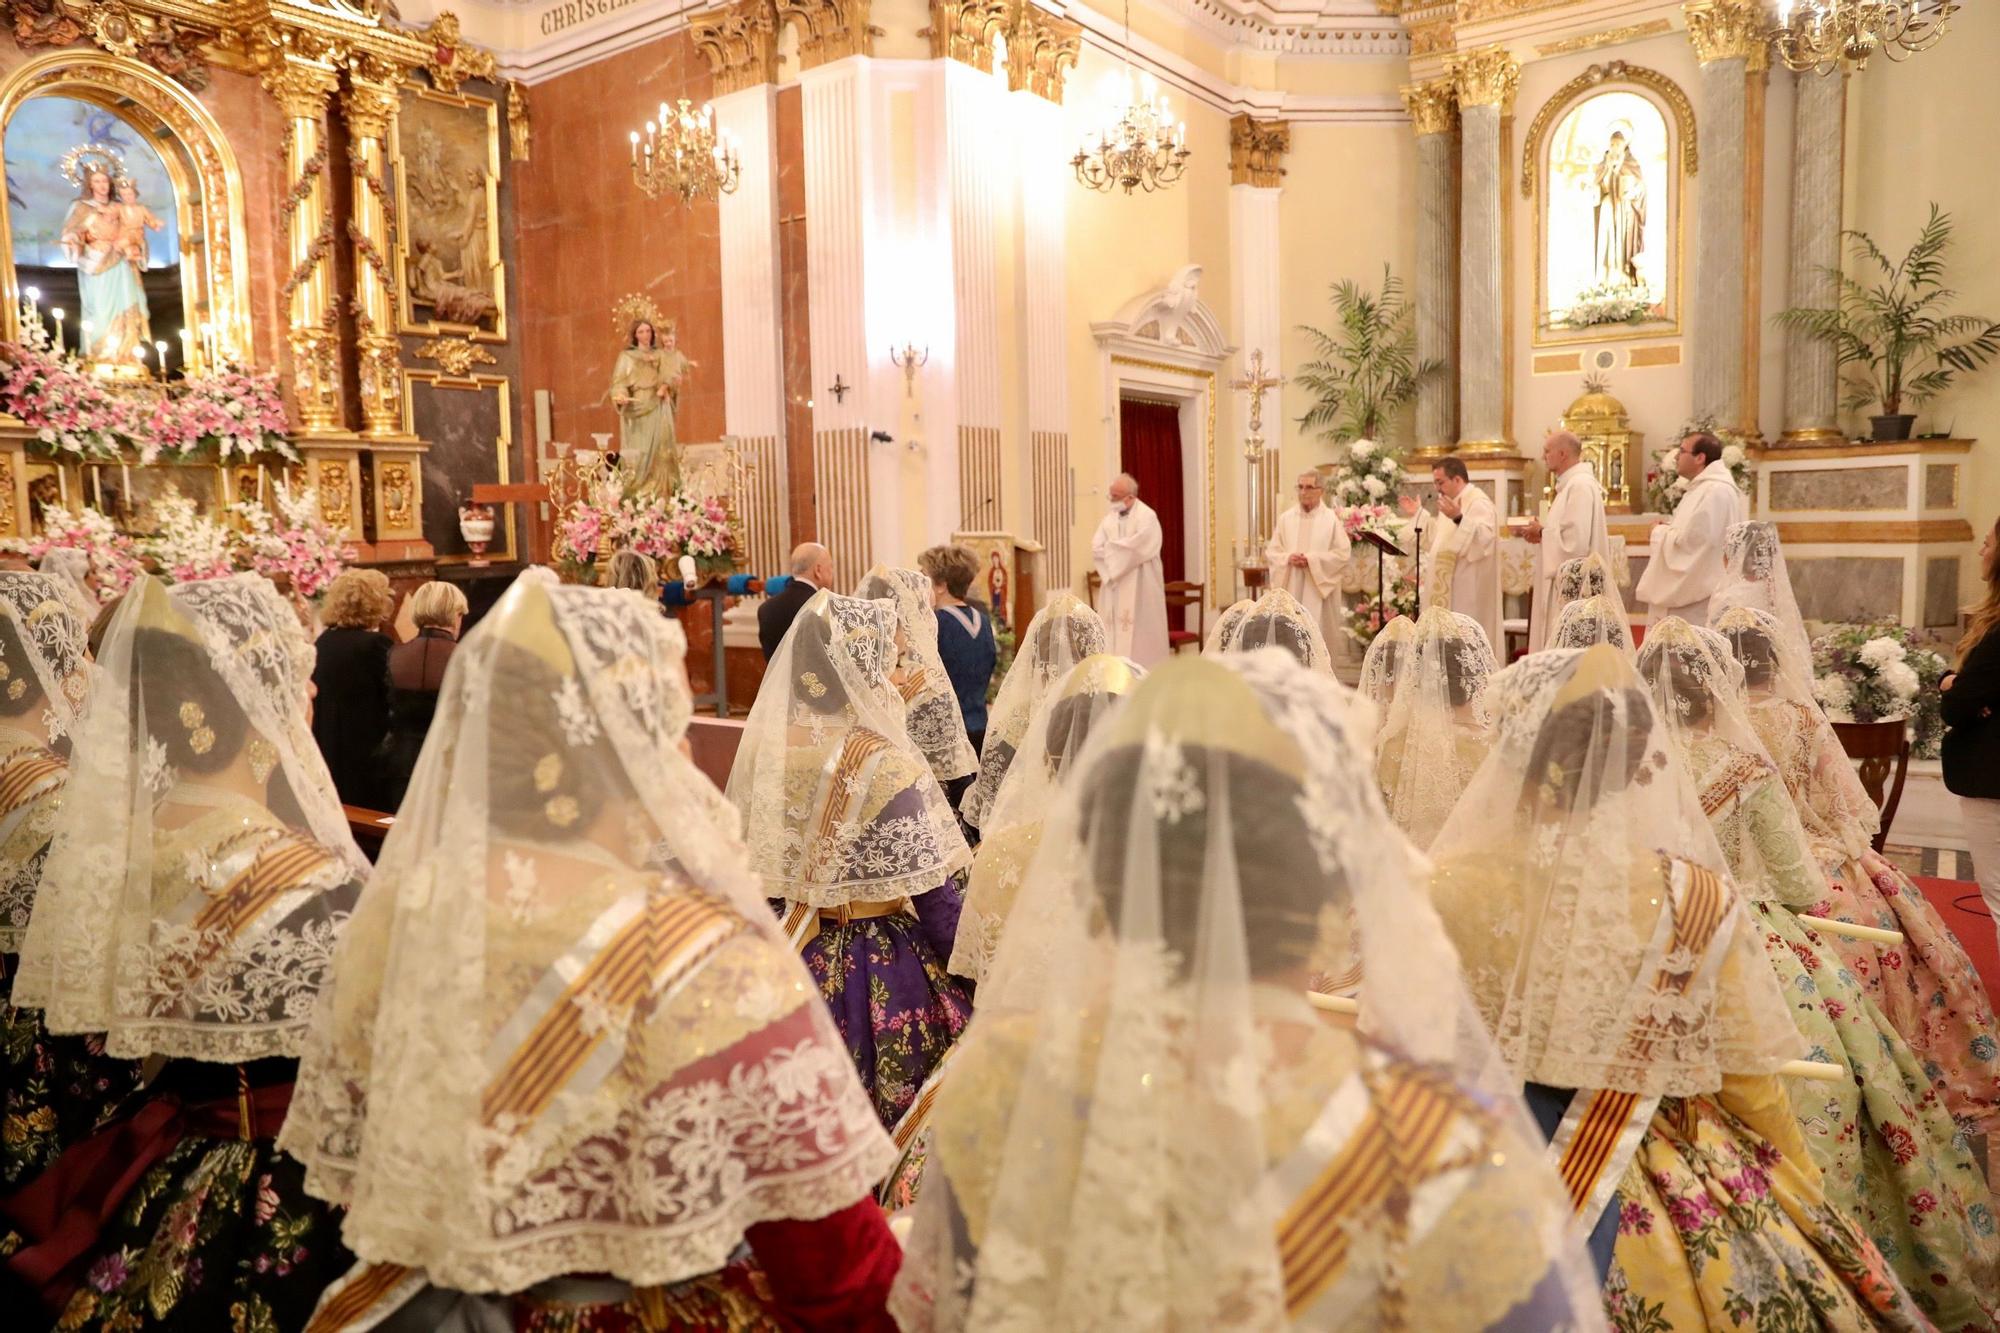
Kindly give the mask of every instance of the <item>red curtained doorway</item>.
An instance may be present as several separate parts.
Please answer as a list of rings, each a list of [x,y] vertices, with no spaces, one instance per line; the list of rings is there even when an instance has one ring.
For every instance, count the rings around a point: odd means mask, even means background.
[[[1185,516],[1179,408],[1173,404],[1120,397],[1121,470],[1132,475],[1140,484],[1139,498],[1155,511],[1162,529],[1163,580],[1169,584],[1185,580]]]

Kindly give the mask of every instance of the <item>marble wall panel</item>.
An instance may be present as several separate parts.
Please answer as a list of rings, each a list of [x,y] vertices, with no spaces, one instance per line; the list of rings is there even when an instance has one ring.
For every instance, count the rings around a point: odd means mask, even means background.
[[[1922,626],[1928,628],[1955,626],[1958,616],[1958,598],[1960,575],[1960,560],[1956,555],[1928,558],[1925,567]]]
[[[1902,466],[1845,469],[1773,470],[1768,481],[1769,508],[1775,511],[1900,511],[1908,507],[1908,471]]]
[[[1931,463],[1926,465],[1924,475],[1924,508],[1929,509],[1952,509],[1958,506],[1960,465],[1947,463]]]
[[[1809,621],[1848,623],[1902,619],[1903,557],[1829,556],[1795,558],[1788,561],[1793,587],[1802,617]]]

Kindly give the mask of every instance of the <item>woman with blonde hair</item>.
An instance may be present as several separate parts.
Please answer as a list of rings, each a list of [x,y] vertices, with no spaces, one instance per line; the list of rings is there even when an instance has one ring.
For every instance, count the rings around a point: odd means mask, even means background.
[[[416,631],[414,638],[390,648],[387,660],[388,728],[379,757],[379,779],[384,811],[394,812],[400,807],[432,722],[447,666],[452,657],[468,607],[464,593],[451,583],[431,580],[410,594],[408,604]]]
[[[607,585],[614,589],[632,590],[648,597],[657,597],[660,583],[656,562],[645,554],[631,549],[622,549],[612,555],[607,574]]]
[[[1980,572],[1986,593],[1970,611],[1968,629],[1957,645],[1958,667],[1941,679],[1942,715],[1947,728],[1941,756],[1946,787],[1958,797],[1981,894],[1993,919],[2000,922],[2000,723],[1994,716],[2000,705],[2000,635],[1993,632],[2000,623],[2000,522],[1995,522],[1979,548]]]
[[[316,691],[312,730],[343,803],[373,809],[385,809],[376,757],[389,728],[389,705],[387,675],[388,655],[394,641],[385,631],[394,613],[395,597],[386,576],[377,569],[350,568],[329,584],[319,616],[324,628],[316,643],[312,681]]]

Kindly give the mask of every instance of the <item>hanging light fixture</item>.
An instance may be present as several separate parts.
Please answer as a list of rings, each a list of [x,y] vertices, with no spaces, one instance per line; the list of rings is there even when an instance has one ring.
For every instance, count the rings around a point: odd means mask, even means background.
[[[1895,62],[1932,47],[1944,34],[1949,18],[1959,7],[1955,0],[1838,0],[1777,0],[1777,21],[1769,35],[1773,49],[1788,69],[1826,74],[1841,66],[1854,72],[1864,68],[1870,56],[1879,51]]]
[[[646,122],[643,137],[636,130],[630,134],[633,181],[650,200],[671,191],[686,205],[698,197],[714,197],[737,190],[741,167],[732,141],[715,130],[712,106],[704,104],[697,112],[687,99],[679,99],[673,108],[661,102],[657,121]]]
[[[1072,162],[1078,181],[1092,189],[1106,192],[1121,186],[1127,195],[1140,188],[1148,192],[1166,188],[1180,179],[1191,151],[1186,147],[1186,122],[1174,123],[1164,94],[1157,97],[1149,75],[1142,93],[1139,79],[1131,64],[1130,3],[1126,0],[1124,11],[1124,78],[1113,78],[1114,94],[1107,99],[1107,118],[1102,127],[1087,134]]]

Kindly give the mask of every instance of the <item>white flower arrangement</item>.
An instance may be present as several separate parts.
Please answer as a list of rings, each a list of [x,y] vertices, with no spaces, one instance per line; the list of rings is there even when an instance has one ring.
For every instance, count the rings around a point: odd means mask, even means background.
[[[1337,507],[1350,509],[1375,503],[1399,490],[1403,481],[1403,467],[1396,451],[1374,440],[1361,438],[1336,445],[1337,453],[1328,489]]]
[[[1580,291],[1570,306],[1563,310],[1550,312],[1548,327],[1576,329],[1616,323],[1638,324],[1656,316],[1657,299],[1647,286],[1605,282]]]

